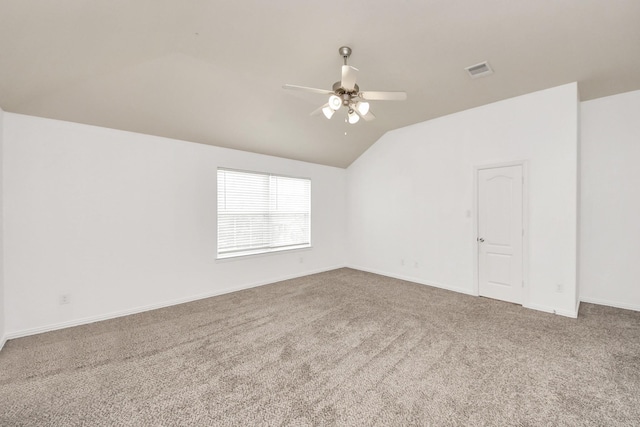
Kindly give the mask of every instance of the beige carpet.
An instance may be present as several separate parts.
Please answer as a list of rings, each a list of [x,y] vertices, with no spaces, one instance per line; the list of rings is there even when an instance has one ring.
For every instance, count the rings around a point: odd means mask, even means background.
[[[127,317],[9,341],[0,355],[0,426],[54,426],[329,425],[483,425],[492,426],[567,425],[628,426],[640,424],[640,313],[583,303],[578,320],[528,310],[512,304],[458,294],[349,269],[342,269]]]

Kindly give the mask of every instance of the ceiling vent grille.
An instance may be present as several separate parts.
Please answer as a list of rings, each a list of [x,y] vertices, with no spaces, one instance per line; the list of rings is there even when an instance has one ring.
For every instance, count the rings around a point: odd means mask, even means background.
[[[481,63],[467,67],[465,69],[471,78],[477,78],[493,74],[493,70],[487,61]]]

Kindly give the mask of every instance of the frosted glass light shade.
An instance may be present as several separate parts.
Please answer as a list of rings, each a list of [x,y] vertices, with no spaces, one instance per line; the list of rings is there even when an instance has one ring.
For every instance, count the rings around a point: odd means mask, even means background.
[[[327,119],[331,119],[331,118],[335,112],[336,111],[329,107],[331,106],[325,106],[322,110],[323,113]]]
[[[348,120],[350,124],[354,124],[358,122],[360,118],[356,112],[352,110],[351,110],[348,115]]]
[[[342,99],[335,95],[331,95],[329,99],[329,106],[332,110],[336,111],[337,110],[341,107],[342,103]]]
[[[361,115],[365,116],[369,111],[370,105],[368,102],[360,101],[356,103],[356,108]]]

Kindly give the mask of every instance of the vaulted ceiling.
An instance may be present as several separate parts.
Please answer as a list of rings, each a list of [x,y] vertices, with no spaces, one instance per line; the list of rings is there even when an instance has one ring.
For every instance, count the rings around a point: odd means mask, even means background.
[[[134,0],[70,0],[44,1],[0,0],[0,106],[6,111],[126,130],[342,167],[348,166],[386,131],[496,101],[577,80],[582,101],[640,88],[640,1],[626,0],[387,0],[325,0],[316,2],[295,0]],[[358,84],[362,90],[406,90],[407,102],[373,101],[370,106],[378,119],[351,125],[344,122],[344,112],[337,112],[331,120],[308,114],[327,101],[323,95],[282,90],[285,83],[329,89],[339,79],[342,60],[337,49],[346,44],[354,50],[348,64],[359,68]],[[495,71],[494,75],[471,80],[463,68],[488,60]]]

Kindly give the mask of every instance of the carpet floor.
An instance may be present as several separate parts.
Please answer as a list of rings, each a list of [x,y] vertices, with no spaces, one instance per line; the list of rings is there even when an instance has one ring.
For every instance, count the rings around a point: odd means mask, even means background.
[[[9,341],[0,353],[0,426],[136,426],[387,425],[582,426],[628,426],[640,424],[640,313],[583,303],[577,320],[529,310],[512,304],[460,294],[345,268],[153,311]]]

